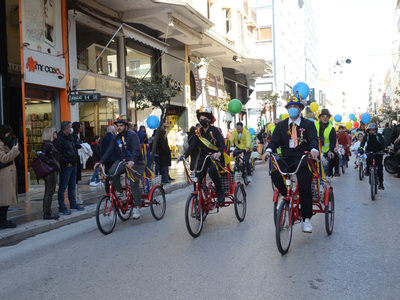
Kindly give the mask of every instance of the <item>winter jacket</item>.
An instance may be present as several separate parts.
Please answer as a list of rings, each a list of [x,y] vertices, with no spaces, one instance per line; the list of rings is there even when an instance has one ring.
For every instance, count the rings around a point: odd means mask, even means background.
[[[57,138],[54,142],[54,145],[56,148],[59,154],[59,160],[61,168],[62,169],[64,168],[69,164],[76,166],[78,162],[79,164],[77,150],[75,146],[75,143],[71,140],[69,136],[65,135],[66,134],[61,131],[57,134]]]
[[[106,152],[108,147],[112,140],[114,136],[112,133],[107,133],[103,138],[101,141],[101,158]],[[113,154],[104,161],[109,162],[115,162],[117,159],[117,157],[116,153],[111,153]]]
[[[53,172],[59,172],[61,169],[59,161],[59,153],[51,141],[45,140],[42,145],[41,148],[42,154],[39,156],[42,161],[48,165],[53,169]]]
[[[12,164],[4,168],[0,169],[0,206],[12,206],[17,205],[17,191],[18,187],[17,180],[17,170],[15,165],[14,160],[19,154],[18,149],[14,148],[11,149],[0,140],[0,163],[6,164],[12,161]]]
[[[99,144],[96,142],[92,142],[91,144],[91,148],[93,153],[92,158],[93,162],[95,162],[95,163],[100,161],[101,156]]]
[[[121,134],[115,135],[112,139],[107,149],[105,154],[101,157],[100,162],[108,161],[109,157],[114,153],[116,153],[117,157],[120,161],[124,160],[128,161],[132,161],[135,163],[139,162],[144,163],[143,157],[141,153],[139,139],[136,133],[129,130],[124,133],[124,143]]]
[[[157,145],[157,149],[159,154],[160,162],[160,167],[171,166],[171,151],[169,147],[168,143],[166,139],[161,138],[161,139],[158,140]]]

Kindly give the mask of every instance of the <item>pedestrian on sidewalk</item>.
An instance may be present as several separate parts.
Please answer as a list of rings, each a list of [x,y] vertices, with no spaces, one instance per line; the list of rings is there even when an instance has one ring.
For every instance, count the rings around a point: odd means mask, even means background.
[[[82,133],[82,127],[80,122],[73,122],[72,124],[72,128],[73,130],[71,135],[70,136],[71,141],[75,144],[75,146],[76,150],[81,149],[85,139]],[[81,182],[82,167],[81,160],[78,152],[77,151],[78,158],[76,165],[77,169],[76,178],[76,183],[77,185],[80,180]]]
[[[160,167],[159,154],[157,149],[155,149],[154,154],[154,161],[155,165],[154,168],[155,175],[160,175]],[[149,140],[149,145],[152,152],[152,150],[153,144],[157,133],[157,129],[155,129],[150,139]]]
[[[15,143],[13,147],[11,147],[12,135],[12,129],[10,126],[1,124],[0,127],[0,198],[0,229],[15,228],[16,224],[8,220],[7,219],[7,215],[9,206],[17,206],[17,171],[14,160],[20,153],[18,142]]]
[[[178,150],[178,155],[176,156],[180,157],[184,152],[184,142],[186,135],[186,133],[184,133],[182,128],[180,126],[176,135],[176,143]]]
[[[61,169],[60,173],[59,182],[58,198],[59,206],[59,213],[66,215],[70,215],[71,211],[67,209],[67,207],[65,203],[64,194],[68,186],[68,198],[70,205],[70,209],[75,209],[79,211],[83,211],[84,207],[79,206],[76,201],[76,188],[77,164],[79,164],[79,159],[75,145],[75,144],[70,137],[72,130],[71,121],[63,121],[61,124],[61,130],[57,135],[57,139],[53,142],[59,153],[60,165]]]
[[[167,129],[168,129],[167,124],[165,121],[163,124],[163,126],[162,126],[166,133],[166,143],[170,151],[171,154],[171,150],[169,146],[168,138],[168,134]],[[170,181],[175,181],[175,179],[170,177],[169,172],[168,175],[168,181],[165,181],[168,183]],[[161,158],[160,156],[160,160],[161,162]],[[171,166],[171,165],[172,164],[168,165]]]
[[[41,149],[40,159],[52,168],[52,172],[50,172],[47,176],[43,178],[45,182],[45,188],[43,202],[43,219],[57,219],[60,217],[58,214],[54,214],[51,210],[52,198],[55,192],[57,183],[57,173],[60,172],[59,155],[58,151],[53,144],[53,142],[57,137],[57,133],[54,127],[49,126],[44,128],[42,137],[43,143]]]
[[[114,126],[112,125],[111,125],[107,127],[107,134],[105,135],[101,141],[101,157],[103,157],[106,152],[113,137],[116,131]],[[117,160],[117,156],[114,152],[112,155],[107,158],[104,162],[104,172],[109,175],[109,171],[114,162]],[[107,195],[109,192],[109,186],[110,184],[108,179],[106,179],[105,182],[105,188]]]
[[[94,136],[94,140],[91,144],[91,147],[93,154],[92,156],[93,164],[99,163],[100,161],[101,156],[99,144],[100,140],[100,137],[98,136]],[[97,166],[94,170],[94,171],[89,184],[91,186],[100,186],[103,184],[102,183],[99,178],[99,169]]]
[[[157,149],[159,154],[160,166],[160,172],[162,176],[161,180],[161,184],[164,185],[168,183],[169,181],[169,176],[168,174],[169,170],[169,166],[171,166],[171,152],[169,146],[168,147],[167,135],[166,131],[162,128],[157,142]]]

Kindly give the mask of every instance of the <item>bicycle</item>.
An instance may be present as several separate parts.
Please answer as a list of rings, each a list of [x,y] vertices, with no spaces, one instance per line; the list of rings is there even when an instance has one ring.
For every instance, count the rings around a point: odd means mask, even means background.
[[[365,171],[364,167],[365,163],[365,157],[363,155],[359,155],[358,153],[357,160],[359,173],[359,177],[360,181],[362,181],[365,175]]]
[[[294,172],[282,172],[277,162],[275,155],[271,155],[271,158],[277,171],[284,177],[287,191],[286,195],[278,205],[276,214],[275,231],[276,240],[278,251],[283,255],[288,252],[292,238],[293,225],[301,222],[300,200],[298,186],[298,181],[293,178],[298,171],[303,160],[307,159],[313,169],[315,169],[315,166],[311,160],[308,153],[305,153],[301,158]],[[314,174],[313,181],[317,183],[316,187],[320,189],[317,191],[313,189],[313,216],[317,213],[325,213],[325,228],[328,235],[331,235],[333,231],[334,221],[334,198],[333,189],[329,182]],[[273,202],[278,202],[279,191],[276,187],[274,194]],[[321,180],[325,182],[321,188]]]
[[[235,150],[231,151],[234,153],[233,155],[237,154],[236,155],[235,157],[234,172],[239,172],[237,173],[241,174],[241,179],[243,183],[247,186],[250,182],[248,179],[247,169],[246,166],[244,158],[245,153],[246,155],[246,150]]]
[[[104,195],[97,203],[96,212],[96,224],[101,233],[105,235],[110,234],[115,228],[117,220],[117,215],[122,221],[126,221],[131,217],[133,208],[137,207],[133,202],[133,198],[127,176],[125,176],[125,185],[126,199],[119,199],[113,186],[111,175],[105,174],[102,164],[100,167],[100,172],[103,177],[109,180],[110,184],[109,193]],[[150,207],[151,213],[156,220],[161,220],[165,214],[166,206],[165,192],[162,186],[156,181],[161,181],[158,177],[154,180],[150,180],[148,186],[142,187],[142,194],[141,196],[142,202],[140,207]],[[127,162],[121,161],[116,169],[117,170],[120,164],[124,164],[127,170]],[[141,178],[145,181],[144,177]]]
[[[345,172],[346,163],[347,161],[345,155],[345,151],[343,145],[339,145],[338,151],[337,152],[339,156],[339,168],[342,172],[343,175]]]
[[[187,199],[185,207],[185,221],[187,229],[190,235],[195,238],[200,235],[207,215],[216,209],[216,213],[218,213],[220,208],[229,206],[234,203],[235,214],[239,222],[243,221],[245,217],[247,208],[246,194],[244,186],[239,180],[233,180],[230,172],[226,172],[225,178],[222,178],[223,187],[225,194],[225,202],[220,204],[216,201],[218,196],[212,181],[207,185],[206,179],[206,175],[201,184],[198,180],[197,174],[203,171],[207,159],[212,159],[211,155],[207,155],[204,160],[202,167],[199,171],[194,172],[190,171],[189,165],[185,158],[182,158],[185,169],[185,174],[195,174],[188,182],[193,182],[194,190]]]
[[[370,154],[373,156],[372,163],[369,167],[369,179],[370,189],[371,199],[374,200],[376,196],[378,188],[377,168],[375,161],[375,156],[385,154],[385,152],[383,151],[375,152],[368,152],[370,151],[366,152],[367,155]]]

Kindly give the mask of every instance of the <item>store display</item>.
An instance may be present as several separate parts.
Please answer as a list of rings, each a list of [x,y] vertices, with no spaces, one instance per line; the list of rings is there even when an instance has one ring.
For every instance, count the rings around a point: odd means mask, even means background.
[[[176,135],[178,131],[178,122],[179,116],[177,115],[167,115],[166,122],[167,120],[167,134],[169,146],[171,150],[171,157],[173,158],[177,158],[178,153],[178,149],[176,143],[177,142]]]

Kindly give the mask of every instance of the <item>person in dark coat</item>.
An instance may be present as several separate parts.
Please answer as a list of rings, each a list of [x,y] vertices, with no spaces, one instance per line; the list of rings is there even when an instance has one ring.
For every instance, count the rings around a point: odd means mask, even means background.
[[[199,149],[193,149],[189,156],[190,156],[190,169],[193,171],[195,168],[196,160],[198,159],[199,153]],[[189,131],[190,132],[187,132],[189,148],[190,148],[191,144],[197,141],[195,137],[197,128],[196,126],[192,126]]]
[[[59,180],[58,200],[59,204],[59,213],[66,215],[70,215],[71,211],[67,209],[67,207],[65,203],[64,194],[68,186],[68,198],[70,205],[70,209],[75,209],[82,212],[85,208],[78,205],[76,199],[76,188],[77,164],[79,164],[79,159],[75,145],[75,144],[70,138],[72,131],[71,121],[63,121],[61,124],[61,130],[57,135],[57,139],[53,142],[59,154],[61,168]]]
[[[81,144],[85,141],[84,137],[82,133],[82,127],[80,122],[73,122],[72,125],[73,131],[70,137],[71,141],[75,144],[76,149],[78,149],[82,148]],[[81,177],[82,169],[82,165],[80,162],[80,158],[78,154],[77,168],[76,183],[77,184],[82,179]]]
[[[99,136],[94,136],[94,140],[91,144],[91,148],[93,153],[92,158],[94,164],[99,162],[101,157],[100,148],[99,146],[100,138]],[[99,178],[99,167],[95,168],[89,184],[91,186],[97,186],[102,185],[102,184]]]
[[[55,128],[49,126],[44,128],[42,137],[43,143],[41,149],[42,154],[39,156],[41,160],[52,168],[52,172],[43,178],[45,182],[45,188],[43,202],[43,219],[58,219],[60,216],[56,214],[51,211],[52,198],[56,190],[57,180],[57,173],[60,172],[59,154],[57,150],[53,144],[53,142],[57,137],[57,133]]]
[[[115,127],[111,125],[107,127],[107,133],[103,138],[101,141],[101,158],[105,154],[109,145],[110,144],[115,133]],[[108,174],[110,169],[113,164],[117,159],[117,155],[114,153],[104,161],[104,170],[106,174]],[[106,193],[109,193],[109,184],[110,184],[108,179],[106,179],[105,182],[105,187]]]
[[[298,165],[305,151],[310,152],[313,159],[317,159],[319,155],[319,150],[318,137],[316,127],[313,122],[302,117],[301,112],[304,108],[304,104],[295,96],[290,96],[286,106],[290,117],[286,120],[279,122],[276,126],[263,158],[264,159],[277,151],[277,147],[281,147],[282,157],[278,162],[280,169],[284,172],[294,172]],[[297,173],[297,177],[301,204],[302,224],[302,228],[303,232],[312,232],[311,218],[313,214],[312,207],[312,194],[311,185],[313,176],[307,165],[304,159]],[[287,190],[283,177],[277,170],[271,172],[272,180],[282,196],[286,196]]]
[[[161,181],[163,185],[167,184],[169,181],[169,166],[171,166],[171,151],[168,145],[167,139],[167,135],[166,131],[162,128],[163,129],[160,129],[159,137],[157,143],[157,148],[159,156],[160,166],[160,172],[162,176],[162,177]]]

